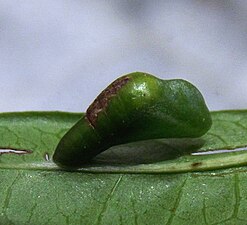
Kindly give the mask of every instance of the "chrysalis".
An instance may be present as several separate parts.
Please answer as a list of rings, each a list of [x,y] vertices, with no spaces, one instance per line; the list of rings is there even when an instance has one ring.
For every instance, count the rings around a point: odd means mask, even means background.
[[[208,131],[212,123],[210,113],[201,94],[197,88],[187,81],[179,79],[167,80],[163,80],[149,74],[140,72],[135,72],[121,77],[116,80],[105,89],[101,93],[88,108],[85,115],[67,132],[58,144],[53,157],[54,162],[62,167],[69,168],[75,168],[87,163],[98,154],[112,146],[132,142],[151,139],[166,138],[171,138],[200,137]]]

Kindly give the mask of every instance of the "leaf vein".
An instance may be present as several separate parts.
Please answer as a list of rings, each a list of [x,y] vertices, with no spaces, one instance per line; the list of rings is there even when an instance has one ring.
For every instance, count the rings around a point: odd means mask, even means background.
[[[20,176],[20,174],[18,171],[17,174],[15,178],[14,178],[12,182],[6,190],[6,196],[4,201],[2,210],[2,214],[5,215],[6,218],[9,222],[10,220],[7,215],[7,210],[9,206],[12,195],[12,193],[13,189],[12,189],[15,183],[16,183]]]
[[[174,218],[176,214],[177,209],[180,203],[181,198],[183,193],[183,189],[186,184],[186,182],[188,178],[187,176],[183,182],[180,188],[180,190],[177,195],[177,197],[175,201],[175,203],[172,209],[173,209],[169,218],[166,224],[167,225],[171,225]]]
[[[221,136],[211,132],[208,132],[207,135],[210,135],[215,137],[219,139],[219,140],[223,142],[223,144],[228,145],[228,144]]]
[[[103,205],[102,209],[98,217],[97,218],[97,223],[95,224],[99,225],[101,224],[103,216],[106,211],[107,210],[109,201],[110,201],[114,194],[116,190],[119,186],[122,180],[123,176],[124,175],[120,175],[116,182],[114,184],[110,191],[110,193],[109,193],[105,202]]]

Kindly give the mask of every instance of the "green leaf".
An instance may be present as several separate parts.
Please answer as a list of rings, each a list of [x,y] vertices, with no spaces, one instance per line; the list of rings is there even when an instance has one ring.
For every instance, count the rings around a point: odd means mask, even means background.
[[[212,113],[213,126],[209,132],[200,139],[192,139],[154,140],[115,147],[98,156],[93,164],[85,166],[78,171],[68,172],[60,170],[51,160],[53,152],[59,140],[68,129],[80,118],[82,114],[57,112],[40,112],[6,113],[0,114],[0,145],[5,151],[9,148],[13,149],[32,150],[28,151],[0,155],[0,207],[0,224],[162,224],[246,224],[247,198],[246,188],[247,176],[246,170],[247,156],[245,149],[247,145],[247,110],[239,111],[221,111]],[[220,153],[219,149],[230,151],[226,153]]]

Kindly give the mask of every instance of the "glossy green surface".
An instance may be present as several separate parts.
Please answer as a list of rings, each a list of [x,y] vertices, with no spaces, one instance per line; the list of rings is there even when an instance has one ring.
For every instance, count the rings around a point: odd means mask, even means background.
[[[54,162],[63,167],[80,167],[80,165],[87,163],[98,154],[112,146],[135,141],[162,138],[169,138],[200,137],[208,131],[212,123],[209,111],[201,94],[196,87],[184,80],[177,79],[171,80],[162,80],[149,74],[137,72],[121,77],[115,81],[102,92],[92,104],[87,111],[86,115],[81,118],[64,136],[59,143],[55,151],[53,158]]]

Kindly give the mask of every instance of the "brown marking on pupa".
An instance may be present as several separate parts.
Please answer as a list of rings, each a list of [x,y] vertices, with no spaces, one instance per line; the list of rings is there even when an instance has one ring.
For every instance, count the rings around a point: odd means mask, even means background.
[[[112,83],[104,90],[100,93],[94,101],[89,107],[86,112],[86,117],[92,126],[95,127],[98,116],[100,112],[105,110],[106,109],[111,98],[115,96],[117,93],[130,79],[128,76],[124,76],[119,78]]]

